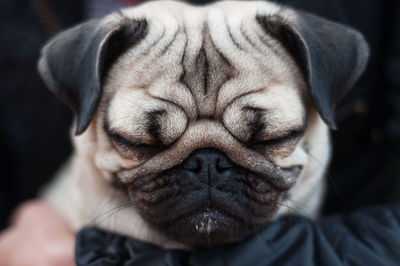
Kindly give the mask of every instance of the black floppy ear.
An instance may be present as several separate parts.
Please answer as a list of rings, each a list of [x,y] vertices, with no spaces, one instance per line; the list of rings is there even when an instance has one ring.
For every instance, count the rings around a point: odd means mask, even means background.
[[[101,97],[103,80],[107,70],[117,57],[145,37],[147,29],[147,24],[145,20],[135,20],[122,17],[113,21],[108,21],[96,19],[87,22],[60,33],[50,40],[42,50],[38,66],[39,71],[46,84],[57,97],[70,106],[77,116],[77,122],[75,134],[78,135],[85,131],[89,124],[96,110],[97,105]]]
[[[274,38],[281,42],[298,64],[306,80],[312,98],[315,106],[324,120],[331,128],[336,129],[335,116],[335,109],[340,100],[349,90],[354,84],[360,76],[365,68],[368,60],[369,50],[367,43],[361,34],[355,30],[346,26],[303,12],[298,12],[294,13],[290,12],[290,14],[262,16],[262,15],[257,16],[257,20],[264,30]]]

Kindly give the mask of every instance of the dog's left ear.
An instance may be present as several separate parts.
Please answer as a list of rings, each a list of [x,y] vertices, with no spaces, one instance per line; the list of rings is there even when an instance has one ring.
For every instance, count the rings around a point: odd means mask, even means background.
[[[340,100],[349,90],[361,75],[367,64],[369,53],[369,48],[364,38],[360,33],[353,29],[343,25],[303,12],[291,12],[288,14],[283,10],[281,15],[258,15],[257,20],[266,33],[281,42],[298,64],[305,78],[314,104],[323,119],[331,128],[336,129],[335,116],[335,109]]]
[[[75,133],[77,135],[81,134],[88,126],[95,112],[102,93],[102,84],[106,73],[108,69],[118,56],[144,38],[147,31],[147,24],[145,20],[136,20],[125,18],[122,16],[114,19],[97,19],[86,22],[60,33],[50,40],[42,50],[38,66],[39,71],[42,77],[52,92],[65,103],[70,106],[77,116],[77,123]]]

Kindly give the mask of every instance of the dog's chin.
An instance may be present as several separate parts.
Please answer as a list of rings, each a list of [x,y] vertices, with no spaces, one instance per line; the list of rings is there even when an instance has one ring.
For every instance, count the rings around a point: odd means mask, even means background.
[[[127,187],[127,191],[137,210],[148,223],[161,234],[192,248],[206,248],[227,243],[231,243],[242,239],[259,230],[265,226],[275,214],[282,199],[286,195],[286,191],[280,190],[269,182],[267,178],[236,165],[231,165],[229,171],[225,171],[216,178],[206,182],[201,178],[194,178],[193,173],[179,166],[154,176],[142,179],[140,186]]]
[[[242,219],[233,214],[221,209],[210,207],[202,207],[178,217],[165,223],[158,225],[159,230],[165,233],[170,237],[190,247],[198,249],[210,248],[215,246],[238,241],[255,232],[260,227],[255,225],[251,226]]]
[[[164,211],[160,211],[158,218],[150,217],[142,212],[142,215],[155,230],[164,235],[191,248],[200,249],[208,248],[235,242],[241,240],[263,228],[270,220],[275,213],[276,207],[271,205],[265,209],[265,213],[257,217],[253,216],[249,213],[242,214],[241,211],[235,212],[234,208],[227,209],[213,204],[207,203],[195,208],[191,208],[186,211],[171,208],[166,218]]]

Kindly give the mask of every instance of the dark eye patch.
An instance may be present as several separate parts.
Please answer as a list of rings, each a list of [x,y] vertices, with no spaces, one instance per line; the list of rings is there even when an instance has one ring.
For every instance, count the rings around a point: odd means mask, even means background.
[[[296,144],[304,134],[306,129],[306,125],[304,122],[304,125],[300,128],[294,129],[280,135],[280,136],[264,140],[260,140],[254,139],[249,142],[248,146],[253,149],[260,152],[264,152],[269,149],[275,150],[276,149],[287,148],[294,147],[294,144]]]
[[[158,145],[138,143],[136,143],[116,133],[111,133],[109,135],[115,148],[122,153],[122,155],[128,156],[133,154],[134,155],[139,159],[144,159],[149,158],[153,156],[163,150],[165,147]]]
[[[299,138],[304,134],[305,130],[306,129],[300,128],[302,129],[297,129],[290,131],[289,132],[278,137],[262,141],[259,141],[254,144],[261,145],[272,146],[277,145],[295,140],[296,140]]]
[[[154,146],[155,145],[147,144],[141,144],[133,142],[122,136],[116,133],[113,133],[109,134],[110,138],[115,142],[120,145],[130,149],[147,148]]]
[[[155,111],[147,112],[148,122],[149,120],[147,130],[149,134],[153,137],[155,141],[158,145],[162,145],[162,141],[161,136],[162,136],[161,131],[161,126],[160,121],[165,114],[166,114],[166,110],[157,110]]]
[[[113,131],[110,127],[108,122],[104,122],[103,128],[109,137],[114,147],[120,152],[125,155],[133,154],[140,159],[147,157],[147,158],[152,156],[166,148],[161,145],[157,144],[153,144],[141,143],[135,142],[125,137],[120,134]]]
[[[296,128],[287,131],[279,136],[267,139],[263,139],[260,131],[268,130],[269,126],[267,120],[262,119],[264,116],[268,116],[268,110],[250,106],[244,106],[241,111],[246,112],[247,123],[250,134],[248,141],[246,141],[248,146],[254,149],[264,149],[268,147],[278,147],[283,144],[288,143],[292,143],[295,141],[299,140],[301,136],[305,134],[306,125],[305,118],[301,127]]]

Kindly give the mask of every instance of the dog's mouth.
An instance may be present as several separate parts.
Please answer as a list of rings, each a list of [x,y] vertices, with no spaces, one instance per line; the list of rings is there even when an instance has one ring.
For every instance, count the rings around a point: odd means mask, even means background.
[[[198,248],[214,246],[220,244],[238,240],[243,237],[244,231],[246,228],[246,223],[237,216],[224,210],[213,207],[202,207],[190,212],[189,212],[165,223],[164,226],[170,236],[179,241]]]
[[[128,189],[129,196],[142,216],[157,230],[175,240],[195,248],[204,248],[237,241],[257,231],[266,225],[276,212],[286,192],[270,183],[268,179],[232,163],[222,152],[207,149],[194,153],[182,164],[157,175],[149,177],[147,181],[138,186],[131,185]]]

